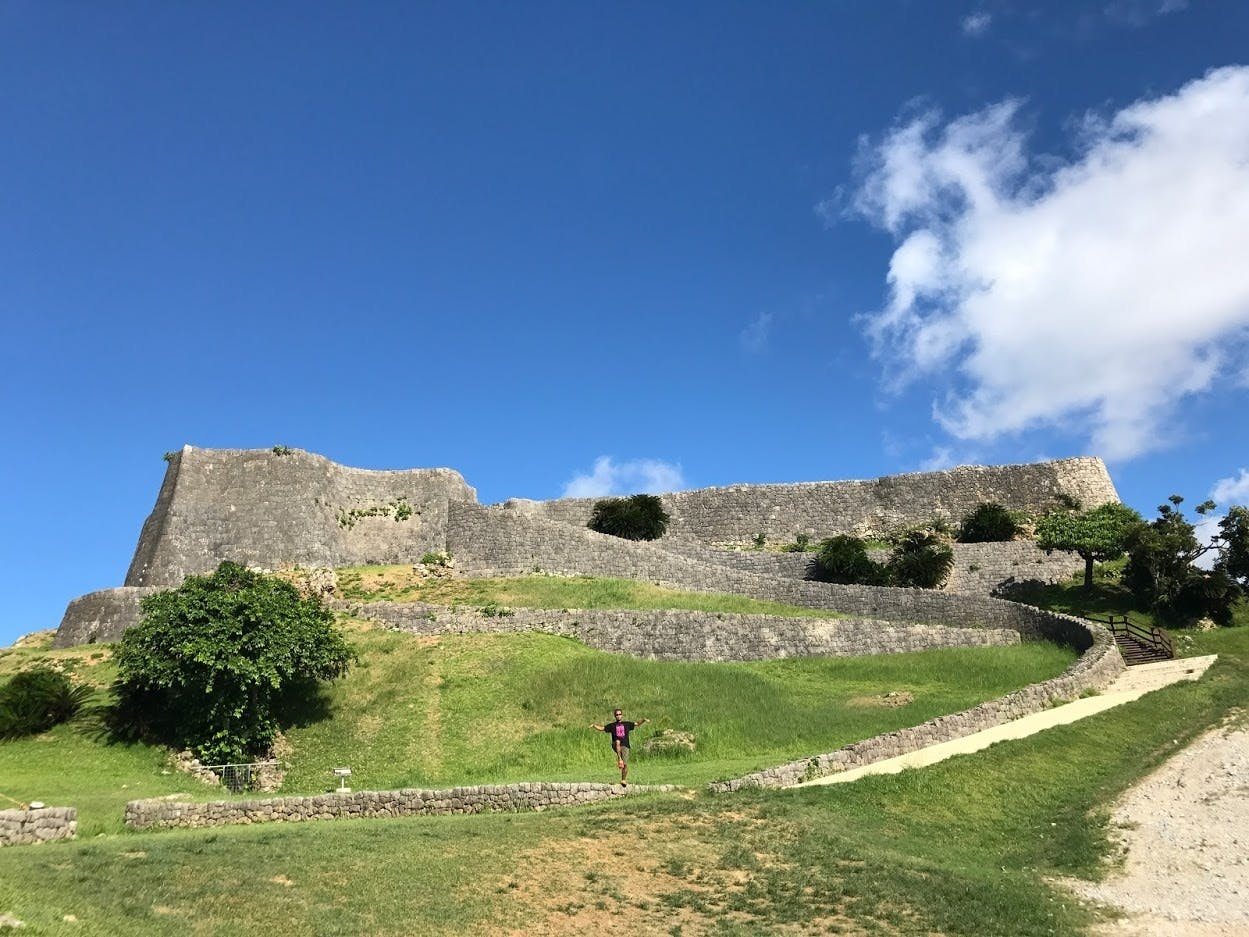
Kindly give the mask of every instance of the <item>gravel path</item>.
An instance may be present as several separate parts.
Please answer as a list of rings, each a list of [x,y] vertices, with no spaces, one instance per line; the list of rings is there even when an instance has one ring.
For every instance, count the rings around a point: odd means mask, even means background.
[[[1246,937],[1249,933],[1249,730],[1226,727],[1207,733],[1126,794],[1112,815],[1126,853],[1125,868],[1101,883],[1067,882],[1081,896],[1122,909],[1129,915],[1098,930],[1105,937]]]

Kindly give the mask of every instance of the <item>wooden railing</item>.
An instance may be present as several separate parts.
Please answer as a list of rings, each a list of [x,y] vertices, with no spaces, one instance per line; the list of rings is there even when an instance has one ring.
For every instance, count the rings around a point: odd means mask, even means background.
[[[1164,629],[1156,626],[1147,626],[1130,620],[1127,615],[1110,615],[1105,618],[1087,616],[1089,620],[1105,624],[1113,636],[1124,635],[1140,644],[1151,648],[1170,659],[1174,659],[1176,655],[1172,638]]]

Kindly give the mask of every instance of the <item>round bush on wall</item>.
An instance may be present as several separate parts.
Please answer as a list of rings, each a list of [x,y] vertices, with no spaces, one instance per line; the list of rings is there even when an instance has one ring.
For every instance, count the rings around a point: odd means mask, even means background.
[[[957,539],[962,543],[1005,542],[1012,541],[1021,529],[1013,513],[999,503],[987,502],[979,505],[963,519]]]
[[[952,548],[935,532],[921,529],[909,532],[903,536],[890,555],[886,568],[891,582],[896,586],[932,589],[939,588],[949,576],[954,564]]]
[[[662,536],[668,527],[669,515],[664,509],[660,498],[654,495],[638,494],[623,498],[612,498],[599,500],[595,503],[588,527],[598,532],[630,540],[655,540]]]
[[[881,566],[872,561],[868,555],[865,541],[854,536],[840,535],[820,541],[813,565],[813,577],[819,581],[846,584],[879,585],[884,583],[884,572]]]

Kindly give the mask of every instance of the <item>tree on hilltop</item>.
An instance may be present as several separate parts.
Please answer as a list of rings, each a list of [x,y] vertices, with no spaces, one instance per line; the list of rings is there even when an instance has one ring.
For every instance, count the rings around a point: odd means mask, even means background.
[[[1076,552],[1085,562],[1084,586],[1087,590],[1092,588],[1094,563],[1117,559],[1125,553],[1133,533],[1143,526],[1143,520],[1137,512],[1123,504],[1114,502],[1083,512],[1053,512],[1043,517],[1037,524],[1037,546],[1045,551],[1062,550]]]

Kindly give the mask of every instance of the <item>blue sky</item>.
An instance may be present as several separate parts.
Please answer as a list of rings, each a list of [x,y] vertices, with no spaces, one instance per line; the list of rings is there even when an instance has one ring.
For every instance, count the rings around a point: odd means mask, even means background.
[[[8,494],[0,641],[56,624],[71,597],[120,583],[172,448],[294,446],[361,468],[456,467],[486,502],[661,487],[865,477],[963,463],[1103,454],[1124,500],[1147,513],[1169,493],[1249,501],[1244,417],[1249,388],[1249,4],[1172,0],[1072,3],[842,2],[771,4],[74,3],[4,0],[0,5],[0,282],[4,489]]]

